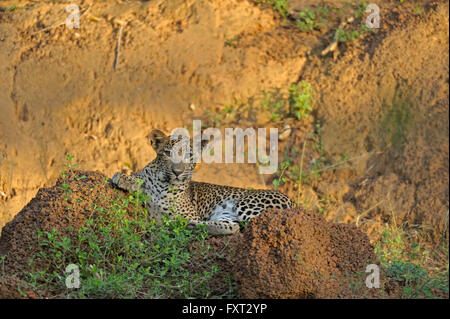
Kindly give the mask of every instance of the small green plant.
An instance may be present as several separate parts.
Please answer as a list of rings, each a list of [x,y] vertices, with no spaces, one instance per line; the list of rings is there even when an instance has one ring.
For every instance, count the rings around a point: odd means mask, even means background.
[[[281,183],[286,183],[287,181],[285,177],[284,176],[285,172],[289,167],[292,164],[288,161],[281,163],[281,172],[279,176],[272,181],[273,186],[278,187],[280,187]]]
[[[67,153],[66,158],[67,163],[66,164],[67,170],[62,172],[61,174],[63,181],[62,185],[61,186],[62,189],[65,193],[65,200],[68,200],[69,196],[71,195],[72,191],[68,182],[68,175],[71,169],[78,167],[78,164],[73,164],[72,161],[73,160],[75,156],[68,154]],[[87,176],[82,175],[84,176],[79,177],[79,179],[83,179]]]
[[[298,28],[303,32],[310,32],[316,30],[322,29],[325,25],[326,19],[329,14],[329,9],[326,7],[320,7],[314,10],[306,8],[299,13],[299,17],[296,21]]]
[[[436,276],[430,276],[426,270],[421,265],[415,264],[408,260],[404,261],[395,260],[387,265],[386,274],[390,278],[399,282],[403,285],[403,294],[405,298],[435,298],[434,290],[439,289],[448,295],[448,270],[444,273],[439,274]]]
[[[320,178],[320,172],[321,172],[327,167],[326,164],[326,158],[322,156],[318,158],[314,158],[310,161],[311,173],[312,176],[317,179]]]
[[[66,165],[68,169],[72,169],[73,168],[78,167],[78,164],[73,164],[72,161],[75,157],[74,155],[67,154],[66,157],[66,161],[67,161]]]
[[[226,40],[225,45],[231,47],[237,47],[237,40],[238,40],[236,37],[231,39]]]
[[[298,84],[292,84],[289,90],[289,103],[291,111],[295,116],[297,120],[301,120],[308,117],[310,112],[312,111],[313,99],[313,91],[311,86],[307,81],[302,81]]]
[[[5,8],[3,8],[3,11],[7,12],[11,12],[19,9],[23,9],[23,7],[18,6],[15,4],[12,5],[12,6]]]
[[[380,261],[381,265],[386,271],[386,275],[393,280],[398,281],[402,286],[404,298],[436,298],[436,292],[440,291],[448,295],[449,277],[448,254],[448,247],[442,251],[446,256],[446,269],[430,267],[427,264],[429,258],[430,252],[414,240],[403,227],[398,226],[394,218],[384,229],[379,240],[375,244],[375,251]]]
[[[315,142],[314,147],[313,145],[314,150],[318,152],[321,155],[323,155],[325,151],[324,148],[323,143],[321,139],[322,131],[322,124],[320,120],[317,120],[315,124],[315,134],[312,136]]]
[[[281,171],[273,181],[275,187],[279,187],[284,183],[292,182],[297,184],[297,203],[300,203],[300,194],[302,190],[302,185],[306,184],[314,187],[325,171],[333,170],[339,168],[350,165],[349,163],[356,158],[349,158],[346,154],[342,155],[342,159],[334,162],[331,162],[326,158],[324,148],[320,138],[321,130],[321,126],[320,121],[316,121],[316,132],[309,135],[308,139],[313,141],[312,146],[307,150],[307,140],[304,141],[301,150],[294,146],[289,150],[284,152],[283,159],[280,166]],[[305,151],[310,154],[305,156]],[[331,201],[331,199],[327,199],[327,203]],[[310,159],[306,162],[306,157]],[[321,206],[331,206],[327,204]]]
[[[306,8],[307,9],[305,9],[299,13],[299,19],[296,20],[297,26],[299,27],[302,32],[308,32],[313,30],[317,27],[316,24],[316,17],[315,13],[311,10]]]
[[[262,101],[261,102],[261,106],[263,110],[266,110],[270,112],[270,117],[271,121],[277,121],[281,119],[282,114],[285,107],[285,102],[279,98],[275,97],[274,94],[268,92],[264,92],[264,97]]]
[[[3,277],[5,274],[5,262],[7,255],[2,255],[0,256],[0,260],[1,270],[0,277]]]
[[[233,103],[226,103],[225,107],[219,112],[213,112],[209,110],[206,110],[206,114],[208,115],[212,125],[216,127],[219,127],[225,124],[228,124],[237,120],[243,113],[249,109],[249,104],[242,104],[238,99]]]
[[[405,262],[396,260],[387,265],[387,276],[395,280],[400,281],[404,281],[406,284],[420,280],[423,280],[428,274],[425,269],[424,269],[418,265],[412,263],[408,260]]]
[[[366,13],[366,9],[368,6],[368,2],[365,0],[359,0],[358,3],[356,10],[353,15],[354,17],[358,19],[359,18],[363,18]]]
[[[287,180],[284,176],[285,172],[289,167],[291,163],[288,161],[281,163],[281,172],[278,178],[273,179],[272,184],[273,182],[274,187],[278,187],[282,184],[280,183],[286,183],[287,181]]]
[[[415,13],[416,15],[421,16],[424,12],[425,9],[423,9],[425,8],[419,5],[415,5],[414,7]]]
[[[239,222],[240,228],[245,228],[249,222],[251,220],[243,220]]]
[[[351,31],[347,31],[342,28],[338,28],[336,31],[335,36],[336,41],[340,42],[344,42],[351,41],[358,39],[365,35],[368,32],[373,30],[365,25],[365,24],[361,22],[360,27],[357,29]]]
[[[269,4],[275,11],[279,12],[282,17],[285,18],[288,16],[289,5],[288,0],[256,0],[256,3],[260,4],[261,3]]]

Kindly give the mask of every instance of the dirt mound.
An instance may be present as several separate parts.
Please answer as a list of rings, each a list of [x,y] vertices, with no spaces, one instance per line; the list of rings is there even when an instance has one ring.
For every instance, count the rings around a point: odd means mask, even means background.
[[[38,297],[32,290],[28,289],[26,285],[18,278],[14,276],[7,276],[3,277],[0,277],[0,299],[19,299],[25,297],[34,299]]]
[[[239,286],[239,295],[246,298],[266,297],[275,298],[306,298],[349,297],[355,295],[348,288],[349,280],[374,260],[373,248],[365,235],[353,226],[328,223],[315,212],[293,211],[268,212],[250,222],[243,232],[234,236],[208,238],[205,243],[212,248],[206,256],[198,256],[188,265],[194,272],[203,273],[213,262],[219,267],[220,273],[212,279],[209,285],[216,295],[225,297],[236,296],[235,288],[230,280],[233,276]],[[44,259],[32,259],[40,252],[44,250],[38,243],[38,230],[50,232],[55,231],[70,237],[74,234],[70,229],[76,229],[85,224],[85,219],[95,214],[93,207],[107,207],[114,200],[125,193],[113,188],[104,175],[98,172],[70,171],[66,175],[58,179],[53,187],[40,189],[37,194],[12,221],[5,226],[0,241],[0,255],[7,255],[2,266],[4,273],[0,278],[0,297],[8,298],[50,296],[44,291],[35,291],[30,289],[25,280],[26,273],[46,266]],[[357,291],[358,297],[369,293]]]
[[[98,172],[71,170],[64,176],[59,178],[54,186],[40,189],[35,197],[4,227],[0,240],[0,257],[7,256],[4,260],[0,259],[0,298],[15,298],[66,297],[62,289],[50,292],[30,286],[27,275],[37,270],[48,269],[48,262],[46,258],[35,258],[43,252],[47,254],[51,253],[51,248],[40,246],[39,232],[46,232],[57,233],[59,238],[66,236],[73,242],[77,242],[77,234],[76,230],[86,224],[86,219],[91,217],[96,218],[99,211],[110,206],[112,202],[123,200],[126,193],[113,187],[104,174]],[[234,289],[228,284],[232,271],[232,251],[239,236],[233,236],[221,238],[208,238],[205,243],[212,248],[206,251],[202,250],[205,254],[200,256],[192,253],[193,260],[186,267],[193,273],[201,273],[205,271],[211,271],[211,262],[217,263],[221,271],[212,278],[209,287],[217,295],[227,297]],[[188,250],[202,249],[194,243]],[[127,208],[132,212],[136,208],[132,205]]]
[[[239,249],[240,253],[236,261],[235,278],[239,285],[240,296],[244,298],[349,298],[355,296],[355,292],[348,288],[351,281],[360,272],[364,273],[367,265],[374,263],[375,259],[373,248],[366,235],[355,227],[350,225],[329,223],[316,213],[309,211],[289,210],[291,211],[269,211],[251,221],[244,230]],[[364,293],[369,294],[369,289],[365,289]],[[358,278],[362,284],[364,279]]]
[[[7,274],[14,274],[21,279],[28,267],[30,258],[41,250],[38,244],[38,231],[49,232],[53,230],[59,232],[63,235],[69,235],[68,230],[72,228],[76,229],[84,224],[85,219],[91,214],[93,205],[101,207],[108,204],[111,199],[117,198],[120,191],[113,188],[104,175],[98,172],[90,172],[78,171],[65,178],[60,177],[54,186],[40,189],[35,197],[17,214],[13,220],[5,225],[0,240],[0,255],[14,256],[5,260],[4,269]],[[67,192],[63,188],[63,184],[70,184],[70,198],[65,199]]]

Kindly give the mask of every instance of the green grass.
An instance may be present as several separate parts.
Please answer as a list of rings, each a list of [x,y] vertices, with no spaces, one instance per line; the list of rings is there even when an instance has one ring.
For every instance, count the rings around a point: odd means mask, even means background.
[[[313,103],[314,103],[313,92],[311,85],[307,81],[302,81],[298,84],[292,84],[289,89],[289,101],[290,109],[297,119],[297,120],[301,120],[308,117],[310,112],[312,111]]]
[[[358,19],[359,18],[363,18],[366,14],[366,9],[369,4],[366,0],[359,0],[357,4],[356,8],[353,14],[354,17]]]
[[[319,30],[325,27],[327,19],[329,15],[329,9],[326,7],[319,7],[315,9],[304,8],[306,9],[300,11],[299,16],[296,20],[297,27],[303,32],[310,32],[314,30]]]
[[[236,100],[232,103],[227,103],[223,109],[218,112],[213,112],[207,109],[205,112],[208,117],[207,126],[219,127],[225,124],[229,124],[236,121],[251,107],[247,104],[243,104],[238,100]]]
[[[220,111],[216,112],[205,110],[206,119],[205,123],[205,127],[220,127],[227,124],[238,123],[241,119],[249,116],[253,112],[265,112],[269,113],[269,120],[276,123],[280,122],[289,117],[294,117],[300,121],[308,117],[313,109],[314,100],[313,95],[313,90],[310,84],[304,80],[300,82],[292,84],[287,90],[287,95],[281,93],[279,89],[268,92],[262,92],[263,98],[259,100],[259,104],[251,102],[247,103],[243,103],[236,99],[233,103],[228,103]]]
[[[270,114],[270,120],[275,122],[281,119],[282,119],[283,113],[285,113],[285,101],[277,94],[272,93],[268,92],[264,92],[264,97],[260,104],[262,109],[269,112]]]
[[[309,161],[309,165],[307,169],[303,165],[303,161],[301,161],[299,165],[294,164],[293,159],[288,157],[283,160],[280,165],[280,172],[273,181],[273,185],[276,187],[279,187],[286,183],[291,182],[300,185],[303,183],[305,184],[312,185],[318,181],[321,176],[321,173],[328,169],[331,169],[339,165],[332,165],[328,163],[324,156],[317,159],[313,159]]]
[[[113,201],[109,207],[92,207],[91,216],[80,229],[70,229],[68,236],[54,230],[48,232],[38,231],[38,243],[42,249],[35,257],[31,265],[46,264],[44,268],[36,268],[27,274],[28,282],[38,291],[45,291],[55,294],[65,291],[66,297],[73,298],[169,298],[210,297],[209,282],[219,270],[214,264],[201,273],[193,273],[187,267],[193,258],[202,258],[201,254],[206,253],[209,247],[203,245],[207,234],[205,229],[190,230],[187,226],[188,221],[180,217],[172,219],[165,215],[160,223],[149,217],[146,210],[140,207],[143,202],[142,194],[135,194]],[[79,266],[81,287],[77,289],[65,289],[66,266],[73,264]],[[201,244],[194,250],[189,247],[192,243]],[[130,206],[136,208],[130,212]]]
[[[302,32],[311,32],[315,30],[321,30],[332,31],[334,28],[335,40],[339,42],[348,42],[360,39],[369,32],[375,31],[365,25],[364,20],[367,15],[366,10],[368,3],[366,0],[362,0],[351,2],[346,2],[339,6],[334,5],[326,6],[318,6],[306,7],[300,10],[299,14],[289,13],[289,2],[286,0],[254,0],[258,4],[264,4],[271,7],[276,11],[284,18],[281,22],[282,27],[294,28],[296,27]],[[354,18],[354,21],[344,27],[339,27],[340,23],[348,19],[350,16]],[[234,41],[228,40],[226,43],[227,46],[235,46]]]
[[[225,45],[226,46],[233,47],[237,47],[237,43],[238,39],[236,36],[235,38],[229,39],[226,40]]]
[[[1,268],[0,269],[1,269],[0,274],[0,278],[5,276],[5,261],[7,256],[6,255],[2,255],[1,257],[0,255],[0,264]]]
[[[380,240],[374,243],[376,255],[380,261],[381,265],[386,271],[387,276],[401,285],[403,298],[439,298],[444,294],[448,295],[449,285],[448,244],[438,249],[441,260],[436,265],[436,256],[431,255],[436,252],[426,248],[424,245],[416,241],[404,227],[398,226],[394,220],[386,224],[381,236]]]
[[[46,295],[70,298],[205,298],[212,297],[213,292],[209,284],[221,270],[209,259],[210,247],[204,242],[208,235],[205,226],[188,227],[188,220],[178,215],[174,218],[164,215],[159,223],[149,216],[144,204],[150,200],[147,195],[139,191],[128,195],[119,195],[115,199],[109,198],[109,204],[104,206],[92,205],[82,226],[76,229],[72,227],[63,232],[55,230],[47,231],[38,230],[37,239],[39,250],[29,262],[29,269],[25,275],[25,281],[34,292],[46,292]],[[78,266],[81,286],[77,289],[66,288],[67,266],[72,265]],[[68,187],[62,187],[66,194],[66,199],[71,197],[70,186],[68,181]],[[74,173],[70,169],[64,172],[63,179],[67,180]],[[67,156],[68,162],[73,168],[72,162],[73,156]],[[192,267],[198,262],[201,266]]]
[[[424,7],[419,5],[415,5],[414,7],[414,11],[417,16],[421,16],[424,13],[425,9]]]
[[[288,12],[289,6],[288,0],[256,0],[255,2],[258,4],[262,3],[270,5],[273,9],[279,13],[283,18],[286,18],[288,16]]]
[[[343,160],[333,164],[328,162],[324,155],[324,150],[321,138],[321,122],[317,121],[315,125],[315,134],[309,134],[309,138],[313,143],[310,145],[308,144],[309,151],[313,153],[315,157],[310,159],[307,165],[305,165],[305,152],[307,149],[307,138],[303,143],[301,150],[301,153],[295,145],[291,149],[284,152],[280,167],[282,174],[278,174],[274,180],[274,186],[277,187],[282,186],[283,184],[292,182],[298,185],[298,198],[300,194],[302,184],[306,184],[311,186],[316,183],[321,176],[321,173],[329,169],[332,169],[344,165],[348,160],[347,156]]]
[[[369,28],[362,22],[361,22],[358,28],[353,30],[348,31],[343,29],[344,28],[339,28],[336,30],[335,37],[336,41],[340,42],[344,42],[353,41],[360,38],[366,34],[367,33],[372,31],[373,30]]]
[[[339,42],[348,42],[356,40],[361,38],[370,32],[373,32],[374,30],[366,26],[364,19],[366,15],[366,9],[368,5],[368,2],[364,0],[359,0],[357,4],[350,7],[349,10],[351,14],[355,20],[355,22],[344,28],[337,28],[335,34],[335,40]],[[344,7],[338,10],[343,12],[341,19],[345,19],[345,17],[350,13],[345,13]]]
[[[313,90],[310,84],[306,81],[302,81],[297,84],[292,84],[288,89],[288,98],[285,97],[277,91],[273,92],[263,92],[264,98],[260,101],[261,110],[269,112],[270,116],[270,120],[276,122],[284,120],[288,116],[293,116],[299,121],[308,117],[313,108],[314,99],[313,96]]]
[[[18,6],[15,4],[14,4],[11,6],[6,8],[2,8],[3,11],[7,12],[11,12],[19,9],[23,9],[23,7]]]
[[[86,224],[78,230],[70,230],[70,236],[64,236],[55,231],[38,233],[38,240],[42,251],[35,256],[35,262],[45,262],[48,267],[28,272],[28,282],[39,291],[45,291],[56,294],[66,290],[66,296],[72,298],[139,298],[210,297],[210,292],[208,284],[218,270],[217,266],[213,266],[207,271],[200,273],[191,273],[186,267],[195,253],[188,246],[195,241],[203,241],[206,237],[206,232],[201,230],[195,231],[187,230],[187,221],[181,218],[172,220],[165,216],[159,225],[154,219],[150,219],[141,211],[131,218],[124,207],[137,199],[132,196],[120,202],[116,202],[108,209],[96,208],[98,215],[86,220]],[[80,289],[65,289],[66,267],[72,263],[80,268]]]
[[[281,163],[280,167],[281,171],[277,178],[273,179],[272,184],[273,182],[274,187],[279,187],[282,183],[286,183],[287,181],[285,174],[286,170],[290,167],[291,163],[290,161],[286,161],[282,163]]]

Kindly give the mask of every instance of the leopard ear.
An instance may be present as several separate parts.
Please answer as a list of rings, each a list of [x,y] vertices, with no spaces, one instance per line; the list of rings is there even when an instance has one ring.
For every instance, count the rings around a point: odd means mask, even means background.
[[[151,131],[150,136],[150,143],[151,145],[157,153],[162,149],[162,147],[167,140],[168,138],[162,131],[155,129]]]

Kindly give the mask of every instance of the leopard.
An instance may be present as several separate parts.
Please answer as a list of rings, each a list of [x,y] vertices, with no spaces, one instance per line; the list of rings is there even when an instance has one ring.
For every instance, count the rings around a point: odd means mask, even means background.
[[[180,215],[187,220],[190,227],[201,224],[206,226],[207,232],[211,235],[229,235],[237,233],[241,227],[253,218],[270,209],[282,210],[294,208],[294,203],[289,197],[274,189],[251,189],[193,181],[192,177],[197,164],[193,159],[192,147],[190,149],[189,161],[174,161],[172,156],[175,145],[181,139],[171,138],[158,129],[153,129],[149,136],[150,144],[156,153],[156,157],[141,170],[129,175],[122,172],[115,173],[111,180],[114,187],[130,192],[140,191],[148,196],[149,200],[145,204],[149,215],[158,221],[162,221],[162,216],[166,214],[171,218]],[[202,149],[208,144],[202,141],[201,145]],[[188,138],[190,142],[192,146],[192,139]]]

